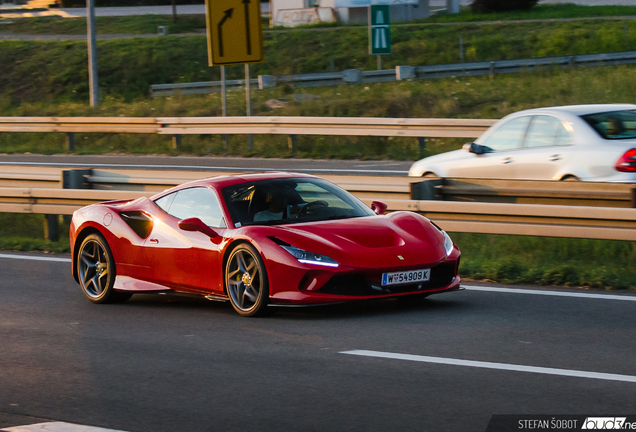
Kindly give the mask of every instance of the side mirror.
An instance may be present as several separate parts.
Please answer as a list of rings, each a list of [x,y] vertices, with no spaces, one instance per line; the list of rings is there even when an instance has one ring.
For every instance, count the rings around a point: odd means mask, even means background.
[[[386,210],[388,206],[386,203],[379,201],[373,201],[371,205],[371,209],[378,215],[383,215]]]
[[[462,148],[467,151],[471,153],[478,154],[482,154],[486,153],[484,147],[480,145],[473,142],[469,143],[464,144]]]
[[[213,229],[208,226],[198,218],[189,218],[181,220],[178,224],[179,228],[185,231],[200,232],[204,234],[209,236],[210,238],[214,238],[220,236]]]

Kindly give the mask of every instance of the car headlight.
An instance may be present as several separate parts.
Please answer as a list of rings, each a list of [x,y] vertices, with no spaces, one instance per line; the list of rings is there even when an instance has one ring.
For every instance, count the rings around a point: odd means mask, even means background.
[[[280,245],[284,249],[294,257],[301,263],[318,265],[330,267],[339,267],[338,263],[330,257],[310,252],[292,246]]]
[[[453,247],[453,242],[450,237],[445,231],[441,230],[442,233],[444,237],[444,244],[445,250],[448,256],[452,253],[454,246]]]

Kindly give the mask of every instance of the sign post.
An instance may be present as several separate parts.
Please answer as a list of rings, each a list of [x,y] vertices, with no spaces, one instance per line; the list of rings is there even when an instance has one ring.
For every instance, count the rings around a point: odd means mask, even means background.
[[[96,42],[95,19],[94,0],[86,0],[87,8],[87,22],[89,69],[89,84],[90,106],[96,108],[99,104],[99,93],[98,76],[97,61]]]
[[[264,58],[260,0],[206,0],[206,19],[209,66],[222,66],[222,74],[223,88],[225,80],[224,65],[245,64],[246,94],[246,102],[247,116],[251,115],[251,106],[249,80],[249,63],[263,62]],[[249,150],[252,151],[252,136],[248,135]],[[225,91],[222,99],[225,101]]]
[[[369,8],[369,54],[378,56],[378,70],[381,70],[381,55],[391,54],[390,12],[390,5],[371,5]]]

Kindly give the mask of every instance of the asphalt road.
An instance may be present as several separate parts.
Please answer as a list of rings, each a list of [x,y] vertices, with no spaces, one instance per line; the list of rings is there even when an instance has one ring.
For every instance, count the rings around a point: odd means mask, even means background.
[[[292,159],[221,157],[150,156],[92,155],[85,156],[67,155],[39,155],[13,154],[11,155],[0,155],[0,170],[3,165],[10,166],[14,165],[89,168],[104,168],[172,170],[188,170],[242,172],[289,171],[327,175],[380,175],[389,176],[406,176],[413,161],[381,161]]]
[[[282,309],[271,318],[248,319],[238,316],[229,305],[191,298],[139,296],[122,305],[93,305],[85,299],[69,273],[69,263],[8,259],[5,252],[0,258],[0,428],[52,420],[133,432],[214,431],[484,431],[492,414],[636,414],[633,401],[636,388],[634,295],[598,293],[588,297],[543,295],[555,291],[525,290],[518,292],[468,290],[434,296],[418,305],[402,306],[394,300],[306,309]],[[342,353],[353,350],[371,350],[354,355]],[[576,294],[580,291],[556,291],[559,295]],[[436,357],[403,358],[403,354]]]

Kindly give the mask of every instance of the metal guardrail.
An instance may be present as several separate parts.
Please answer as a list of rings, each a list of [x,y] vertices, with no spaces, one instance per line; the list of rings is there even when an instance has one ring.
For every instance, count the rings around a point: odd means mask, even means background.
[[[636,241],[636,209],[530,205],[524,204],[503,204],[402,200],[388,199],[389,211],[405,210],[417,212],[431,219],[448,232],[462,232],[581,238]],[[55,214],[70,215],[76,210],[88,204],[108,200],[129,199],[152,195],[154,192],[89,190],[75,189],[0,188],[0,212]],[[370,204],[373,198],[362,198],[366,204]]]
[[[360,69],[350,69],[342,71],[288,75],[261,75],[256,79],[251,79],[250,83],[262,90],[280,85],[290,85],[298,88],[384,82],[400,80],[429,79],[462,76],[473,76],[503,74],[544,69],[554,67],[564,67],[571,68],[579,66],[590,67],[627,64],[636,63],[636,51],[619,52],[507,60],[416,66],[398,66],[394,69],[375,71],[364,71]],[[177,94],[198,94],[221,92],[221,81],[151,85],[150,96],[169,96]],[[245,80],[230,80],[225,82],[227,90],[245,90]]]
[[[200,117],[196,118],[180,117],[163,117],[156,120],[163,126],[157,130],[159,134],[175,135],[182,134],[265,134],[310,135],[367,136],[422,137],[442,137],[475,138],[497,121],[488,119],[414,119],[326,117]]]
[[[554,67],[564,67],[571,68],[581,66],[590,67],[629,64],[636,63],[636,51],[579,55],[547,57],[539,58],[464,63],[441,65],[419,66],[398,66],[396,70],[397,80],[442,78],[454,76],[472,76],[517,73],[525,71],[539,70]]]
[[[558,205],[579,206],[636,208],[636,184],[626,183],[578,182],[569,182],[521,180],[477,179],[461,178],[441,178],[411,182],[411,199],[418,200],[430,200],[475,202]]]
[[[170,117],[148,118],[126,117],[0,117],[0,132],[58,132],[70,134],[77,133],[151,133],[167,135],[196,134],[264,134],[309,135],[371,136],[416,137],[442,137],[475,138],[497,121],[488,119],[417,119],[334,117],[256,117]]]
[[[238,167],[235,172],[195,171],[178,171],[142,169],[79,169],[21,166],[16,164],[15,166],[0,166],[0,187],[7,188],[17,188],[37,190],[50,189],[90,189],[97,192],[108,191],[139,191],[155,193],[183,183],[210,177],[243,173]],[[336,184],[360,198],[371,197],[378,199],[409,199],[411,179],[407,177],[335,175],[323,175],[321,177]]]

